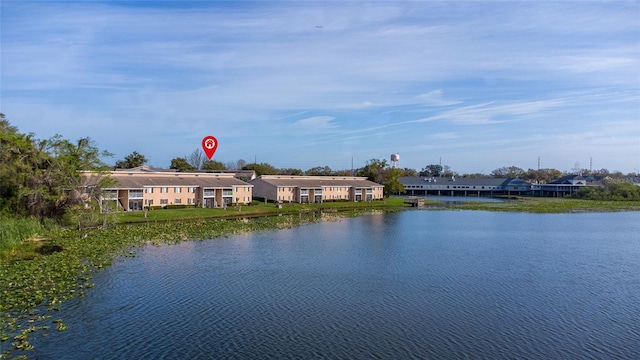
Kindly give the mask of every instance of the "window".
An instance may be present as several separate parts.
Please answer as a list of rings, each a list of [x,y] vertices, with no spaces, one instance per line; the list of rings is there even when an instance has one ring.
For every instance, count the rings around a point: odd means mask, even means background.
[[[177,204],[181,204],[181,199],[180,198],[176,198],[174,203]]]
[[[195,187],[189,187],[188,190],[189,193],[194,193],[195,191]]]
[[[168,204],[168,199],[161,199],[160,202],[161,205],[165,205]]]
[[[145,205],[153,205],[153,200],[151,199],[146,199],[145,201]]]
[[[188,200],[188,204],[194,204],[195,202],[195,198],[189,198]]]
[[[129,197],[132,198],[142,198],[143,196],[143,191],[141,190],[129,190]]]
[[[103,192],[103,198],[109,200],[113,200],[117,199],[117,190],[108,190]]]
[[[177,193],[181,193],[181,188],[179,187],[175,187],[174,192]]]
[[[168,192],[168,188],[166,187],[162,187],[161,189],[161,193],[166,193]]]
[[[153,188],[151,187],[147,187],[146,189],[145,187],[145,192],[148,193],[153,193]]]

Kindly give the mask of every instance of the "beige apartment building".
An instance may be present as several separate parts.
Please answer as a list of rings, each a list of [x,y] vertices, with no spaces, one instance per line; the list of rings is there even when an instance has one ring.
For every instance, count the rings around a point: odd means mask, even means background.
[[[191,205],[210,208],[231,206],[238,204],[249,204],[252,200],[252,192],[253,186],[235,177],[233,173],[212,173],[157,171],[151,171],[142,169],[115,170],[106,175],[118,182],[114,187],[105,188],[100,201],[100,207],[110,204],[126,211],[142,210],[145,206],[156,207],[163,207],[169,205]]]
[[[383,198],[384,186],[368,180],[364,177],[326,176],[302,176],[280,175],[263,175],[249,182],[253,187],[253,196],[275,201],[302,203],[318,203],[326,201],[371,201]]]

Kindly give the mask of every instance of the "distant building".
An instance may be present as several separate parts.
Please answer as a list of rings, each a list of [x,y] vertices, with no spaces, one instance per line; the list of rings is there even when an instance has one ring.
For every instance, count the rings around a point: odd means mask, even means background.
[[[533,185],[533,191],[535,195],[550,197],[562,197],[573,194],[576,191],[586,186],[601,186],[605,180],[609,177],[597,176],[567,175],[546,184]]]
[[[407,195],[433,195],[456,196],[476,196],[519,195],[529,193],[532,188],[531,184],[519,178],[464,178],[448,177],[444,178],[440,177],[400,177],[399,180],[405,188]]]
[[[281,175],[263,175],[249,182],[253,187],[253,195],[267,200],[300,203],[318,203],[326,201],[370,201],[382,199],[384,186],[368,180],[363,177],[333,176],[303,176]]]
[[[223,207],[238,204],[249,204],[252,200],[252,192],[253,186],[236,178],[234,173],[177,172],[173,171],[160,171],[147,168],[137,168],[135,169],[121,169],[104,174],[116,181],[116,185],[104,189],[103,194],[100,199],[100,207],[110,205],[125,211],[141,210],[145,207],[164,207],[168,205],[192,205],[198,207]],[[94,173],[87,172],[87,177]]]

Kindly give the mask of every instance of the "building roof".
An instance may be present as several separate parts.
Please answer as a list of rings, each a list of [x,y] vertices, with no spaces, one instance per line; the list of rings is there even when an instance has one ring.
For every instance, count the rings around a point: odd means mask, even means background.
[[[216,188],[229,188],[235,186],[253,186],[245,182],[234,177],[233,173],[222,174],[212,173],[181,173],[138,171],[114,171],[103,175],[117,181],[116,185],[104,189],[141,189],[147,187],[187,187]],[[95,173],[87,173],[89,176]]]
[[[198,170],[187,172],[180,172],[175,169],[170,169],[154,168],[150,166],[144,165],[138,167],[127,169],[117,168],[112,171],[112,173],[129,173],[133,172],[138,173],[142,172],[155,174],[160,173],[170,174],[179,173],[189,174],[196,173],[200,174],[204,173],[225,174],[230,174],[241,180],[247,181],[255,178],[255,170],[218,170],[214,172],[206,170]]]
[[[291,187],[316,188],[330,186],[355,187],[359,188],[374,187],[382,187],[383,185],[373,182],[364,177],[325,176],[303,176],[281,175],[263,175],[249,182],[252,183],[259,181],[268,183],[274,186],[285,187]]]
[[[572,184],[576,182],[581,182],[586,183],[587,179],[581,175],[577,175],[573,174],[574,175],[567,175],[549,182],[549,184]]]
[[[435,177],[400,177],[399,180],[403,185],[423,185],[427,184],[440,185],[458,185],[489,186],[523,185],[530,185],[525,181],[518,178],[459,178],[453,177],[449,178]]]

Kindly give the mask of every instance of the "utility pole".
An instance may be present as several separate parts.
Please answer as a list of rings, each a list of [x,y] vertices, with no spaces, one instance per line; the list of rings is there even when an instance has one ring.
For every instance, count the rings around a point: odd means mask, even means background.
[[[353,155],[351,158],[351,172],[352,176],[355,176],[354,169]]]
[[[537,165],[537,169],[539,172],[540,168],[540,156],[538,158]]]

